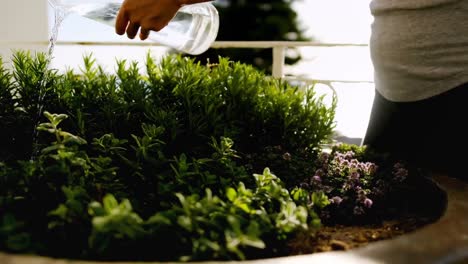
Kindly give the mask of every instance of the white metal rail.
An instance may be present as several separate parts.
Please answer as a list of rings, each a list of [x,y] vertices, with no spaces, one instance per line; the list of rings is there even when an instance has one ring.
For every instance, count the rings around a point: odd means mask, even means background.
[[[286,49],[290,47],[367,47],[369,44],[361,43],[324,43],[309,41],[217,41],[213,43],[211,47],[216,49],[227,48],[249,48],[272,49],[273,56],[272,75],[275,77],[284,78],[284,68],[286,52]],[[127,41],[113,42],[69,41],[58,41],[56,45],[73,45],[96,46],[142,46],[151,47],[160,46],[159,44],[152,42],[139,42]],[[373,83],[368,80],[323,80],[300,78],[295,78],[293,79],[307,82],[311,81],[329,84],[334,82],[349,83]]]

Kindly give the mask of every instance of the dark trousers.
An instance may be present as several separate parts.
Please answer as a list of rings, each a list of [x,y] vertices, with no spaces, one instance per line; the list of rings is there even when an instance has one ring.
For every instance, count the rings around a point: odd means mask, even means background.
[[[468,83],[441,94],[424,100],[412,102],[393,102],[385,99],[376,91],[369,123],[363,144],[372,147],[378,151],[391,153],[397,157],[410,162],[418,166],[439,172],[446,173],[453,177],[468,179]]]

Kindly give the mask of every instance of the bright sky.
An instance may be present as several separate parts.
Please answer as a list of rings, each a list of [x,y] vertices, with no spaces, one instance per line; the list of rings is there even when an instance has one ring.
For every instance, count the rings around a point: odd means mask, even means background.
[[[372,19],[369,10],[370,0],[304,0],[296,2],[293,6],[298,13],[300,25],[305,29],[307,35],[321,42],[334,43],[367,43],[370,36],[370,26]],[[357,48],[300,48],[304,60],[293,66],[287,66],[285,70],[289,74],[317,79],[350,80],[358,80],[373,81],[373,70],[367,46]],[[337,130],[341,131],[349,137],[362,137],[365,130],[373,96],[373,84],[336,84],[334,88],[338,94],[339,103],[336,115],[338,122]],[[115,57],[143,63],[148,49],[146,48],[120,46],[116,47],[69,47],[58,46],[54,53],[54,67],[61,68],[66,67],[77,68],[81,65],[83,54],[92,52],[99,63],[104,66],[108,65],[108,69],[112,70],[115,65]],[[114,33],[114,29],[87,19],[71,15],[63,22],[59,35],[59,40],[74,41],[130,41],[124,36],[119,36]],[[164,55],[165,48],[153,48],[153,56]]]
[[[316,38],[324,42],[360,43],[367,43],[370,33],[370,26],[372,19],[369,9],[370,0],[303,0],[295,2],[294,7],[298,13],[299,19],[302,23],[302,25],[307,31],[308,35]]]

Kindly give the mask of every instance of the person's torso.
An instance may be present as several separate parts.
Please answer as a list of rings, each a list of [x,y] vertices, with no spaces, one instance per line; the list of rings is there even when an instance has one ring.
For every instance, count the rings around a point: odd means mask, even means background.
[[[468,81],[468,0],[373,0],[370,5],[374,18],[370,43],[372,60],[374,64],[376,88],[386,98],[393,101],[413,101],[427,98],[439,94]]]
[[[372,0],[370,6],[371,12],[374,14],[382,12],[400,10],[411,10],[416,9],[431,8],[456,2],[463,1],[461,0]]]

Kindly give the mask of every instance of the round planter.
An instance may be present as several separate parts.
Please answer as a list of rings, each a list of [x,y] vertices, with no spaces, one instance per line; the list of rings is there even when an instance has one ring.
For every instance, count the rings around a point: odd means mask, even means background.
[[[455,264],[468,263],[468,183],[442,175],[433,175],[431,185],[423,191],[422,201],[427,198],[427,203],[421,205],[429,207],[444,206],[442,216],[435,222],[410,233],[392,239],[375,242],[363,247],[346,251],[337,251],[285,257],[237,262],[256,264],[312,264],[316,263],[365,264],[390,263],[394,264],[413,263],[436,264]],[[127,264],[139,262],[103,262],[55,259],[41,256],[19,255],[0,252],[0,264]],[[197,262],[198,264],[205,263],[232,263],[233,261],[210,261],[206,262]],[[162,262],[143,262],[147,264]]]

